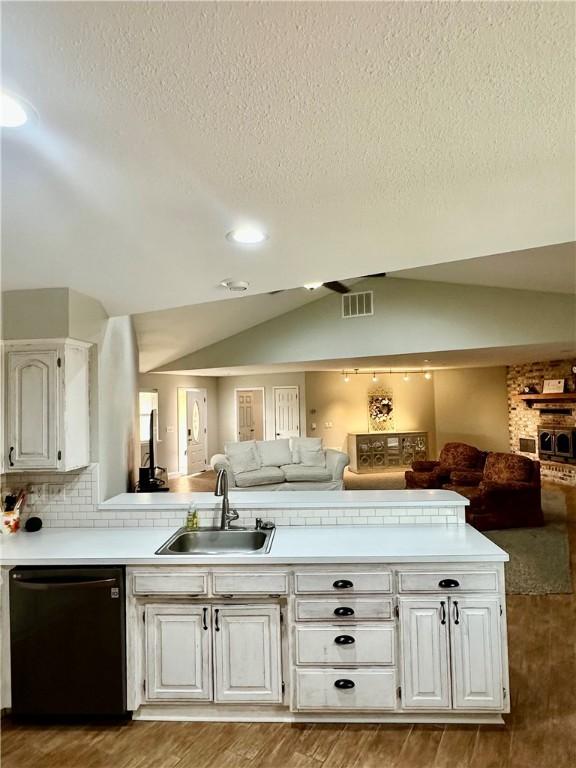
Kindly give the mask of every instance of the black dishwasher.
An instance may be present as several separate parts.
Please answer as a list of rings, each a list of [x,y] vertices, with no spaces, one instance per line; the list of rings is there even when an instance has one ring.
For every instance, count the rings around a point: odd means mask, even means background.
[[[12,711],[15,716],[105,716],[109,717],[126,716],[125,580],[124,567],[17,567],[10,571],[11,683],[12,695]]]

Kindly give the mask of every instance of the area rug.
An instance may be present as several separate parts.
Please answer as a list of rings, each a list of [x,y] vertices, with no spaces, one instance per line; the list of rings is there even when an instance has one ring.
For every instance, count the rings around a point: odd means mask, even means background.
[[[563,493],[549,490],[542,492],[542,500],[546,523],[543,527],[488,531],[484,534],[510,555],[510,561],[505,565],[506,593],[513,594],[539,595],[546,594],[564,594],[573,592],[570,565],[570,549],[567,528],[564,521],[566,513],[565,500]]]

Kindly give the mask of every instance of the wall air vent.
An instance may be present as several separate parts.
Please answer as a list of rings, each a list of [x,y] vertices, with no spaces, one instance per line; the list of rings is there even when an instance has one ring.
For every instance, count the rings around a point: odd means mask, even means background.
[[[342,295],[342,317],[346,319],[354,317],[361,317],[373,315],[373,291],[366,291],[368,292],[349,293]]]

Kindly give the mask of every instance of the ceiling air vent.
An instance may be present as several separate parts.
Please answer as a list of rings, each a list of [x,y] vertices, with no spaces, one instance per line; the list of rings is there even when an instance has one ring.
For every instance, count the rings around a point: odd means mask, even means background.
[[[360,317],[373,315],[373,291],[369,291],[358,293],[348,293],[342,296],[342,318]]]

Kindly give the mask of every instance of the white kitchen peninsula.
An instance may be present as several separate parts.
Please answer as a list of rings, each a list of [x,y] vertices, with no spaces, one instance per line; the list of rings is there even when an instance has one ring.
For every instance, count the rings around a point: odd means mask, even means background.
[[[302,721],[499,723],[509,707],[504,564],[508,555],[464,522],[465,498],[443,491],[384,491],[376,492],[288,492],[231,494],[231,504],[241,515],[236,524],[252,526],[256,517],[273,520],[277,525],[269,552],[207,555],[155,555],[174,530],[173,520],[182,522],[192,502],[204,525],[218,520],[218,500],[209,494],[122,495],[101,505],[102,521],[122,521],[122,527],[46,528],[36,534],[21,533],[0,542],[3,574],[13,565],[119,564],[127,567],[128,702],[135,718],[152,719]]]

